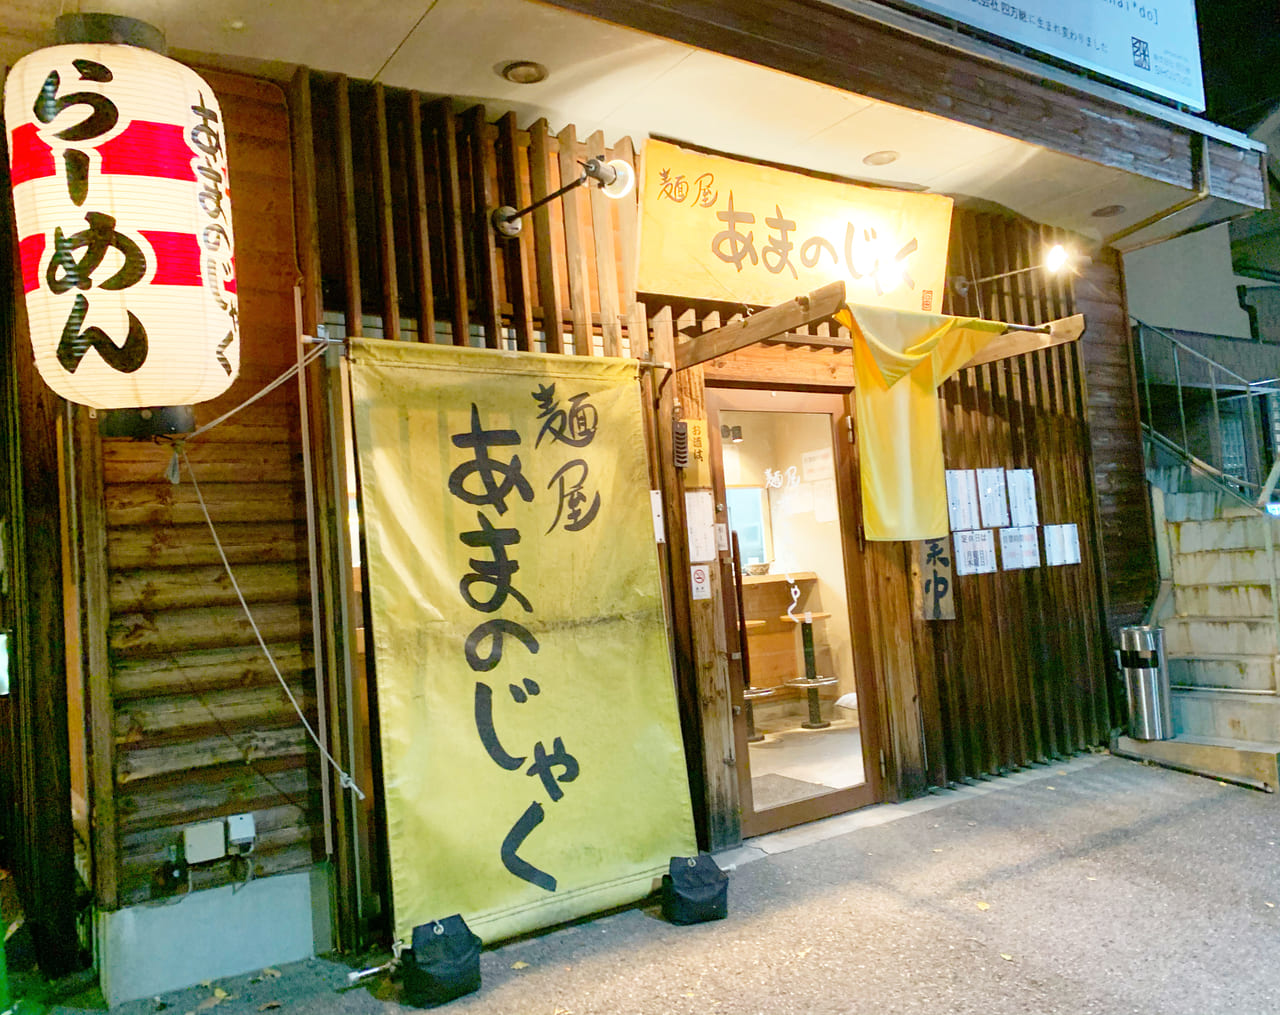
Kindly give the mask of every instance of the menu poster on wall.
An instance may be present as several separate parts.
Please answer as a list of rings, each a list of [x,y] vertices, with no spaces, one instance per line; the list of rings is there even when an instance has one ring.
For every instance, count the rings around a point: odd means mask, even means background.
[[[804,482],[814,482],[834,478],[834,468],[833,453],[831,448],[821,448],[816,450],[802,453],[802,474]]]
[[[1077,526],[1074,524],[1044,525],[1046,565],[1054,566],[1072,564],[1079,564],[1081,560]]]
[[[685,495],[687,534],[689,543],[689,560],[694,563],[712,562],[717,559],[713,493],[709,491],[687,491]]]
[[[946,481],[950,526],[953,531],[972,530],[980,527],[979,507],[975,472],[971,470],[946,470]]]
[[[1005,571],[1040,567],[1040,562],[1038,536],[1036,526],[1004,528],[1000,530],[1002,564]]]
[[[1008,505],[1006,496],[1005,469],[977,469],[977,481],[983,528],[999,528],[1009,525]]]
[[[1033,469],[1009,470],[1006,475],[1011,516],[1011,525],[1015,527],[1035,526],[1039,524]]]
[[[997,568],[994,535],[991,530],[955,531],[955,574],[964,575],[996,572]]]

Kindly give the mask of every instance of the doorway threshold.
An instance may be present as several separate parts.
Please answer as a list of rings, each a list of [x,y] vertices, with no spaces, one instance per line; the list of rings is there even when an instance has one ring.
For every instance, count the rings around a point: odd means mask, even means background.
[[[751,838],[742,844],[712,854],[721,869],[729,870],[763,858],[811,845],[864,828],[878,826],[965,800],[1007,790],[1056,776],[1069,775],[1096,765],[1111,755],[1101,753],[1084,755],[1063,761],[1050,763],[1008,775],[995,777],[977,784],[936,791],[901,803],[882,803]]]

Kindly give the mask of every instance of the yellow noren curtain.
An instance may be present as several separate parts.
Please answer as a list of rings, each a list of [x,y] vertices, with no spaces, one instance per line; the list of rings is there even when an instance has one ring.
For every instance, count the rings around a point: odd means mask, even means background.
[[[835,316],[852,334],[856,387],[855,398],[865,535],[872,540],[917,540],[945,536],[949,531],[937,388],[1007,327],[1001,322],[909,312],[885,308],[845,306]]]

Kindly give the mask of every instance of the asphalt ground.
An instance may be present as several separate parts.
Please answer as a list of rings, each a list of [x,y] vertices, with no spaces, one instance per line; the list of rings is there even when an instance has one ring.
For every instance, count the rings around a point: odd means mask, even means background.
[[[485,950],[480,991],[440,1009],[453,1015],[731,1015],[801,1013],[982,1013],[1197,1015],[1280,1013],[1280,799],[1255,791],[1104,755],[1091,755],[897,805],[884,805],[754,840],[718,859],[732,865],[728,919],[686,928],[665,924],[654,901]],[[416,1010],[398,1004],[398,985],[384,977],[347,989],[347,963],[316,959],[117,1007],[118,1014],[380,1013]],[[91,992],[50,1008],[57,1013],[79,1012],[102,1004]]]

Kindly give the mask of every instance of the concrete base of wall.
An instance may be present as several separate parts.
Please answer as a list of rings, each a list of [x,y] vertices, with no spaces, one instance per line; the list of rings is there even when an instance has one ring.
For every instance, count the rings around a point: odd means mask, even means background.
[[[1280,783],[1280,744],[1226,740],[1180,735],[1173,740],[1153,741],[1136,740],[1126,736],[1112,736],[1111,752],[1122,757],[1151,762],[1162,766],[1248,786],[1274,793]]]
[[[243,974],[266,967],[305,959],[331,949],[331,874],[326,864],[308,870],[266,877],[242,886],[227,886],[195,892],[162,903],[146,904],[97,915],[97,946],[101,988],[108,1003],[113,1005],[196,985],[202,981]]]

